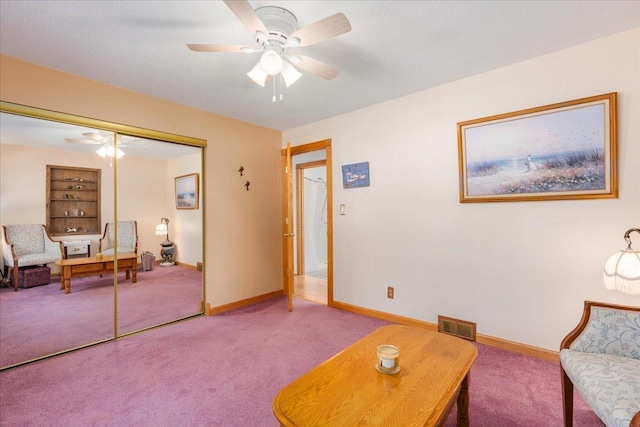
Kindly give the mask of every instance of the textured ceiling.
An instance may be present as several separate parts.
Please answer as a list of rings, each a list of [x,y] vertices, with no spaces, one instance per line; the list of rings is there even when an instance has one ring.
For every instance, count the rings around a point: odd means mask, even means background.
[[[351,22],[352,31],[333,39],[308,47],[289,49],[293,53],[305,54],[341,69],[341,73],[331,82],[307,73],[284,92],[284,100],[272,103],[272,86],[259,87],[245,75],[258,61],[261,53],[197,53],[185,48],[188,43],[236,44],[253,46],[252,36],[222,1],[26,1],[0,0],[0,52],[23,60],[274,129],[286,130],[503,66],[566,48],[640,26],[640,1],[257,1],[249,2],[255,8],[270,5],[286,8],[296,15],[300,28],[337,12],[343,12]]]

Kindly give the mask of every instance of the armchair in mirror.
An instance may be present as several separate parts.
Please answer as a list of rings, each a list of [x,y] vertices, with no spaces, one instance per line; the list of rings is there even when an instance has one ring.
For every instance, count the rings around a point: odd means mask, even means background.
[[[62,251],[62,258],[88,266],[84,274],[71,277],[72,286],[69,295],[61,288],[60,266],[54,262],[46,265],[50,268],[49,282],[14,290],[14,279],[0,287],[0,370],[86,346],[114,339],[130,333],[203,313],[203,277],[198,268],[204,258],[202,208],[184,215],[174,208],[174,177],[193,172],[202,173],[202,151],[205,141],[4,103],[0,116],[0,225],[9,227],[24,224],[46,224],[46,231]],[[124,270],[101,271],[91,275],[92,268],[104,255],[99,253],[100,239],[107,223],[117,224],[121,221],[134,221],[137,228],[137,282],[128,281]],[[155,229],[158,217],[172,217],[172,239],[176,242],[178,263],[171,268],[143,270],[139,255],[147,250],[160,258],[160,248]],[[112,235],[112,256],[117,259],[130,243],[126,225],[119,229],[115,226]],[[3,254],[3,267],[12,265]],[[27,273],[20,264],[18,274]]]

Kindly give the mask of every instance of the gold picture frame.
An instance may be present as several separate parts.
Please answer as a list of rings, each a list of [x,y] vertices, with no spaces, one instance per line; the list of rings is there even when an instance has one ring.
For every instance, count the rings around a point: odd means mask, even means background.
[[[618,198],[617,152],[617,93],[615,92],[457,123],[459,163],[460,203],[614,198]]]
[[[199,174],[196,173],[175,177],[175,197],[176,209],[199,209]]]

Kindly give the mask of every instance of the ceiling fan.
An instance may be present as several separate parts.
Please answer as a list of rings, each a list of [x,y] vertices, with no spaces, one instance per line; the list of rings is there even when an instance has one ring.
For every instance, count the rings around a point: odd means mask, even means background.
[[[82,134],[85,138],[65,138],[66,142],[74,144],[101,145],[101,147],[95,152],[103,158],[107,157],[114,158],[112,157],[121,158],[125,153],[119,148],[128,146],[121,142],[124,138],[119,135],[118,144],[118,148],[114,148],[112,132],[106,133],[87,132]],[[133,140],[128,142],[133,142]]]
[[[254,36],[257,46],[253,47],[238,45],[198,44],[187,44],[188,49],[198,52],[244,53],[264,52],[259,62],[247,75],[263,87],[269,77],[280,73],[287,87],[294,83],[301,75],[296,68],[324,78],[330,80],[336,77],[341,70],[308,56],[289,54],[288,48],[309,46],[333,38],[350,31],[352,26],[344,14],[338,13],[298,29],[297,19],[292,13],[285,9],[274,6],[261,7],[254,10],[247,0],[224,0],[225,4]]]

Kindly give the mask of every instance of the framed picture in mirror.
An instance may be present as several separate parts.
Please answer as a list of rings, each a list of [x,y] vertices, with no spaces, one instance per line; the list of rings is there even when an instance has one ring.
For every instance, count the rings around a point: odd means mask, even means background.
[[[197,173],[190,174],[181,176],[175,178],[175,193],[176,209],[199,209],[199,174]]]

